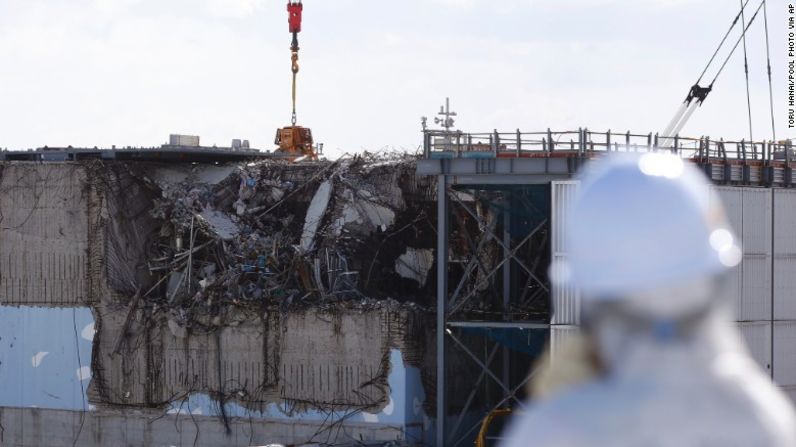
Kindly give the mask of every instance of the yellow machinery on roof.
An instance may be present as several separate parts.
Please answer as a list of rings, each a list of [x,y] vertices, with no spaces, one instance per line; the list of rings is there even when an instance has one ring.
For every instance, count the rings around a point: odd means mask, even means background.
[[[298,34],[301,30],[301,23],[303,7],[301,0],[289,0],[287,6],[289,17],[289,30],[293,36],[291,47],[291,69],[293,74],[292,89],[292,99],[293,107],[291,121],[291,126],[277,129],[275,143],[278,147],[276,153],[285,155],[289,158],[294,159],[301,157],[317,160],[311,129],[296,125],[296,77],[299,70],[298,59]]]
[[[318,158],[314,148],[311,129],[299,126],[288,126],[277,130],[274,144],[279,147],[277,153],[288,155],[293,159],[305,156],[311,159],[316,159]]]

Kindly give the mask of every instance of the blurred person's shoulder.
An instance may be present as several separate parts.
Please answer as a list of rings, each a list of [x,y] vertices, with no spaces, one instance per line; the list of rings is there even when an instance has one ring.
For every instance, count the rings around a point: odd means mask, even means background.
[[[748,371],[744,380],[730,378],[690,380],[675,387],[646,377],[618,380],[604,380],[575,387],[531,404],[528,412],[515,418],[503,443],[503,447],[517,447],[530,445],[563,447],[592,446],[628,447],[641,445],[658,446],[768,446],[775,447],[796,446],[796,416],[791,405],[763,374],[755,370]]]

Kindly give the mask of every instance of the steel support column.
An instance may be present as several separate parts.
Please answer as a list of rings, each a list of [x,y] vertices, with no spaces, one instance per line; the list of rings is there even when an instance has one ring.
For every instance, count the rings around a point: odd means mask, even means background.
[[[505,322],[510,319],[509,310],[511,295],[511,268],[512,264],[511,255],[511,196],[504,199],[503,222],[503,255],[504,259],[509,259],[502,267],[503,278],[502,279],[502,286],[503,288],[502,295],[503,300],[502,305],[503,318]],[[508,347],[503,347],[502,358],[503,373],[502,376],[503,383],[507,384],[510,383],[510,352]]]
[[[437,322],[436,326],[437,346],[437,377],[436,400],[436,445],[441,447],[445,446],[446,436],[446,415],[447,411],[446,380],[446,329],[448,289],[448,258],[449,206],[446,176],[440,174],[437,178],[437,200],[438,208],[437,231]]]

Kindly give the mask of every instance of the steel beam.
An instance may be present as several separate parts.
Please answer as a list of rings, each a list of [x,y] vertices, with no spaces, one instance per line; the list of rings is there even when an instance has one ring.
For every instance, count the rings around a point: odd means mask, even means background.
[[[437,346],[437,378],[436,401],[436,445],[442,447],[446,445],[446,415],[447,411],[446,380],[446,330],[448,283],[448,260],[449,202],[447,188],[447,177],[441,174],[437,179],[437,205],[438,209],[437,230],[437,322],[436,326]]]

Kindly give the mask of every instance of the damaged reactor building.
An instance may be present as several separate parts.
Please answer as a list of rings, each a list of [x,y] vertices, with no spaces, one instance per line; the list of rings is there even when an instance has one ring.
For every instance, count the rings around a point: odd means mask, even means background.
[[[0,163],[0,320],[0,379],[20,386],[0,389],[0,442],[4,445],[254,445],[262,443],[348,445],[389,441],[400,444],[432,443],[436,365],[434,323],[436,215],[435,176],[417,176],[415,156],[366,154],[329,161],[292,163],[275,159],[203,163],[172,163],[124,160],[7,161]],[[496,244],[470,245],[462,233],[451,253],[477,249],[479,263],[470,285],[487,294],[483,278],[498,260]],[[474,208],[491,223],[490,207],[477,203]],[[474,299],[473,312],[487,310]],[[476,201],[462,192],[460,200]]]

